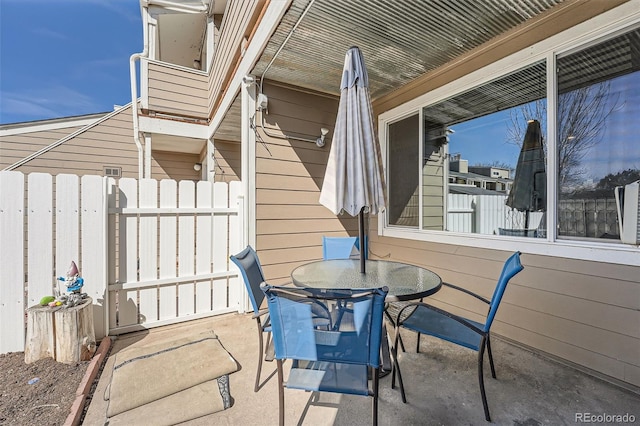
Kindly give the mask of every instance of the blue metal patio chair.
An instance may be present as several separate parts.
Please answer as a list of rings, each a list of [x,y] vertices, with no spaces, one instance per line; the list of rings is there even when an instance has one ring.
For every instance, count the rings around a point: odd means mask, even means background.
[[[266,296],[271,319],[272,331],[278,374],[279,404],[279,423],[284,426],[284,387],[309,391],[330,392],[360,395],[373,397],[372,424],[377,425],[378,388],[384,300],[388,291],[386,287],[377,289],[334,289],[279,287],[263,284],[262,288]],[[342,321],[339,328],[320,329],[313,322],[314,315],[310,307],[310,301],[326,305],[339,304],[347,306],[354,313]],[[287,382],[283,382],[283,361],[289,359],[293,361]],[[368,382],[369,369],[371,369],[372,385],[370,390]]]
[[[397,315],[394,351],[397,351],[400,328],[404,328],[418,333],[417,349],[419,350],[420,334],[427,334],[473,350],[478,352],[478,376],[483,406],[486,420],[491,422],[486,396],[483,377],[483,359],[485,348],[488,354],[492,377],[496,377],[490,343],[490,329],[506,287],[510,279],[524,269],[520,261],[520,252],[516,252],[506,260],[499,278],[491,300],[485,298],[466,289],[446,283],[443,285],[474,297],[488,305],[489,309],[485,322],[481,323],[459,316],[425,303],[420,302],[410,303],[403,307]],[[392,388],[395,384],[395,374],[397,370],[403,402],[406,402],[400,369],[396,368],[393,373],[392,380]]]
[[[264,282],[264,277],[260,263],[257,254],[250,245],[237,254],[229,257],[239,268],[243,278],[246,287],[254,313],[253,318],[257,320],[257,324],[259,339],[259,357],[255,383],[254,392],[258,392],[260,385],[260,377],[262,365],[264,346],[263,334],[267,333],[267,348],[270,340],[271,328],[267,307],[260,309],[264,299],[264,294],[260,289],[261,282]]]
[[[265,296],[259,286],[265,281],[260,262],[257,254],[251,246],[248,246],[238,254],[229,257],[240,269],[253,310],[253,317],[257,322],[259,341],[259,345],[258,364],[254,389],[254,393],[258,391],[260,387],[260,378],[263,359],[263,352],[267,361],[272,361],[273,357],[270,348],[271,327],[269,314],[267,306],[261,309]],[[314,326],[328,328],[333,326],[330,313],[325,305],[315,304],[312,309],[314,314]],[[267,333],[267,341],[265,347],[263,335]]]
[[[323,260],[356,258],[356,253],[359,257],[359,237],[331,237],[323,236]],[[365,260],[367,257],[366,237],[365,239]]]

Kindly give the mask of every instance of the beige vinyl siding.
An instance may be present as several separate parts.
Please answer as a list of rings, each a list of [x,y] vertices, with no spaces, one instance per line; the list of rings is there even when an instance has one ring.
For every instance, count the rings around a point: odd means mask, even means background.
[[[429,149],[424,155],[428,155],[423,164],[422,171],[422,179],[423,193],[422,197],[423,203],[423,229],[440,230],[444,230],[444,199],[443,195],[444,181],[444,168],[447,163],[443,160],[438,151]]]
[[[174,152],[154,151],[152,158],[152,177],[157,180],[163,179],[184,180],[192,180],[197,181],[201,180],[201,171],[195,171],[193,167],[195,163],[200,162],[198,154],[178,153]]]
[[[207,90],[208,78],[207,74],[201,71],[184,69],[173,65],[154,61],[148,61],[149,76],[148,81],[148,107],[150,112],[170,114],[205,120],[208,118],[208,103]]]
[[[223,95],[235,65],[240,59],[243,48],[243,38],[250,36],[250,32],[256,24],[260,12],[265,4],[265,0],[236,0],[228,3],[220,28],[220,37],[217,41],[213,62],[208,82],[208,104],[209,118],[213,115],[216,104]]]
[[[344,236],[357,234],[357,220],[347,215],[337,216],[318,203],[336,117],[338,99],[295,91],[288,88],[265,83],[264,92],[269,97],[269,111],[265,118],[265,126],[270,134],[295,136],[313,139],[319,136],[321,126],[330,129],[325,148],[319,148],[312,142],[266,136],[261,128],[257,132],[262,142],[256,144],[256,212],[257,246],[265,274],[272,282],[282,282],[290,280],[290,273],[296,267],[304,263],[322,258],[322,235]]]
[[[45,131],[40,131],[30,132],[5,136],[0,136],[0,170],[4,169],[7,167],[49,145],[82,128],[78,126],[68,127]]]
[[[522,254],[522,261],[526,269],[514,278],[507,289],[493,327],[494,333],[635,386],[640,386],[640,267],[591,262],[536,255]],[[510,253],[498,251],[371,236],[371,250],[387,259],[406,262],[426,267],[439,274],[444,281],[457,284],[490,298],[504,261]],[[486,313],[485,307],[450,290],[444,289],[428,299],[434,305],[481,321]]]
[[[214,142],[215,174],[215,181],[220,182],[224,182],[237,181],[241,180],[241,145],[236,142],[232,142],[217,140]]]
[[[81,175],[103,175],[103,167],[121,167],[123,177],[138,177],[138,153],[133,138],[131,110],[127,107],[120,110],[113,116],[98,124],[31,160],[16,169],[25,173],[40,172],[55,174],[65,173]]]
[[[24,173],[41,172],[53,174],[104,175],[104,167],[121,167],[123,177],[138,178],[138,151],[133,138],[132,116],[130,106],[120,110],[112,116],[94,126],[88,126],[86,130],[43,153],[15,169]],[[26,133],[2,138],[2,160],[4,169],[5,151],[11,153],[10,165],[41,149],[65,138],[79,129],[70,127],[67,131]],[[152,175],[154,179],[177,179],[200,180],[200,173],[193,170],[193,165],[200,160],[197,154],[166,153],[154,151],[152,157]],[[38,137],[32,138],[34,134]]]

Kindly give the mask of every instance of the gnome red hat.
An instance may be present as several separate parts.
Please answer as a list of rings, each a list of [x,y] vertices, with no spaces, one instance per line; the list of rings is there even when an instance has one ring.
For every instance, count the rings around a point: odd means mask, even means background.
[[[73,260],[67,272],[67,276],[68,278],[75,277],[79,275],[79,272],[77,266]]]

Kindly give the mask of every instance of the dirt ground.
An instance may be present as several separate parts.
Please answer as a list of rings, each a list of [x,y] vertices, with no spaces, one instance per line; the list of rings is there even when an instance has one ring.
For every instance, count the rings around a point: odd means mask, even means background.
[[[51,358],[42,359],[29,365],[24,363],[24,352],[14,352],[6,354],[0,354],[0,425],[63,425],[70,412],[70,408],[76,397],[76,391],[86,371],[90,361],[72,364],[60,363]]]

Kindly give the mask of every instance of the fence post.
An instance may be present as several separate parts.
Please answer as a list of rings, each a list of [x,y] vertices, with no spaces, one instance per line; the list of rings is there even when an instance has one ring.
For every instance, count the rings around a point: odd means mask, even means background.
[[[24,282],[24,176],[21,172],[7,171],[0,171],[0,242],[0,288],[0,329],[2,333],[0,340],[0,353],[17,352],[24,350],[25,333]]]

